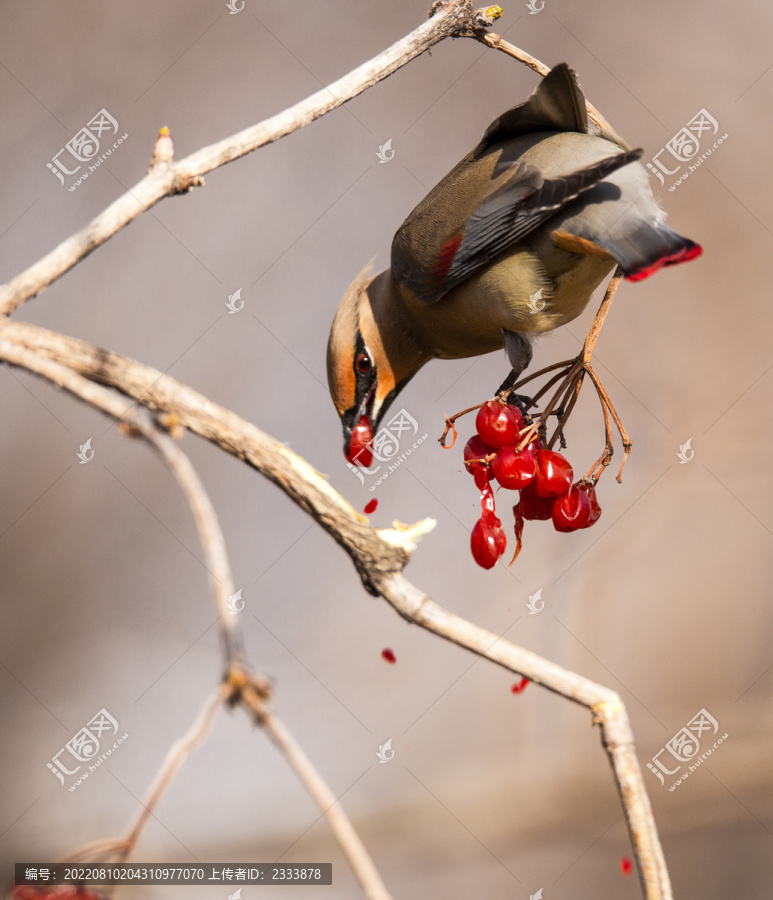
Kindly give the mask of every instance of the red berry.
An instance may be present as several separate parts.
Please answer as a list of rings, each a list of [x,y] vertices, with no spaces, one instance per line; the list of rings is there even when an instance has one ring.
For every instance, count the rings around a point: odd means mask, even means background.
[[[524,420],[520,410],[496,400],[492,400],[483,404],[476,417],[476,429],[480,437],[488,445],[495,448],[517,444],[519,436],[520,429],[524,427]]]
[[[368,515],[375,511],[378,505],[378,500],[374,498],[365,506],[364,511],[365,514]]]
[[[372,424],[368,415],[363,415],[356,426],[352,430],[348,448],[344,448],[346,458],[351,463],[360,465],[366,468],[372,463],[372,451],[370,446],[373,436]]]
[[[485,459],[495,452],[493,448],[489,447],[482,441],[478,435],[474,435],[469,440],[465,446],[463,455],[464,455],[465,466],[466,470],[474,476],[476,485],[479,489],[483,488],[484,483],[490,481],[493,475],[490,465],[480,461]]]
[[[546,520],[551,518],[552,502],[551,498],[545,498],[538,496],[534,489],[534,482],[532,484],[522,489],[520,493],[520,502],[518,506],[521,516],[527,520]]]
[[[392,649],[386,648],[382,650],[381,656],[384,660],[391,664],[396,664],[396,657]]]
[[[499,519],[490,514],[484,516],[476,522],[471,535],[471,549],[473,557],[480,566],[486,569],[492,568],[504,552],[506,544],[506,538]]]
[[[594,485],[587,482],[580,482],[577,486],[579,490],[587,494],[590,501],[590,515],[588,521],[584,527],[587,528],[594,524],[599,518],[601,514],[601,509],[598,503]]]
[[[542,449],[534,453],[536,468],[534,487],[539,497],[554,497],[565,492],[572,485],[573,475],[573,470],[567,459],[561,454],[554,451]]]
[[[530,683],[528,678],[522,677],[520,682],[514,683],[511,687],[511,692],[514,694],[518,694],[522,692],[526,687]]]
[[[504,488],[515,490],[525,487],[533,480],[535,472],[535,463],[533,455],[527,448],[519,453],[511,446],[507,446],[500,449],[492,461],[491,466],[494,475],[499,484]]]
[[[495,514],[495,502],[493,490],[488,482],[486,482],[481,486],[479,486],[481,491],[481,507],[483,517],[492,516]]]
[[[621,858],[621,871],[624,876],[630,875],[633,867],[630,859],[625,856]]]
[[[567,492],[553,499],[551,513],[554,526],[557,531],[570,532],[585,527],[588,523],[591,510],[590,500],[587,494],[574,485],[571,485]]]

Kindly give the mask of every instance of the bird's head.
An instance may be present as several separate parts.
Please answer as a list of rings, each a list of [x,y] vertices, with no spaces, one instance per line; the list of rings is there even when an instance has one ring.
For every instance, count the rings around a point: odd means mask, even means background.
[[[357,462],[366,467],[370,465],[372,457],[369,445],[392,401],[424,361],[416,363],[416,353],[406,353],[407,334],[392,292],[393,287],[389,270],[372,276],[371,263],[357,277],[345,293],[332,323],[327,350],[327,371],[330,393],[342,424],[345,456],[352,463]]]

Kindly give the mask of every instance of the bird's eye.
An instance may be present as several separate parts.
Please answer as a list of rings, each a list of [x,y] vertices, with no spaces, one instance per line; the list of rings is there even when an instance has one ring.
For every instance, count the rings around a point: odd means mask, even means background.
[[[357,356],[356,365],[357,372],[364,375],[370,371],[371,365],[371,361],[367,354],[362,353]]]

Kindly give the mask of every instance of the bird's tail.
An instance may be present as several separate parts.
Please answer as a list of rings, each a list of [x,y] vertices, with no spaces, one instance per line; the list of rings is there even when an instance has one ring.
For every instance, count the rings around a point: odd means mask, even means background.
[[[633,231],[627,234],[625,241],[605,243],[606,248],[616,260],[621,267],[627,280],[640,281],[650,276],[661,268],[688,261],[702,254],[702,246],[678,234],[662,223],[657,222],[639,221]]]
[[[607,233],[604,238],[593,240],[562,230],[553,231],[553,239],[556,245],[572,252],[604,256],[614,260],[620,265],[627,280],[640,281],[655,273],[661,268],[688,261],[702,255],[702,246],[674,232],[663,223],[649,219],[640,219],[632,225],[626,220],[619,222],[614,236]]]

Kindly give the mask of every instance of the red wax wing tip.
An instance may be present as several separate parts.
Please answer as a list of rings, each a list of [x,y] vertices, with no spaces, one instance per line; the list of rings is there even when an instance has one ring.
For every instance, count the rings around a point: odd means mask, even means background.
[[[433,283],[436,287],[440,287],[445,279],[453,262],[455,256],[462,242],[464,236],[462,232],[458,232],[446,241],[440,251],[439,256],[432,269]]]
[[[377,508],[378,504],[378,500],[374,498],[365,506],[364,511],[365,514],[368,515],[374,512]]]
[[[675,253],[657,260],[651,265],[645,268],[626,275],[625,277],[627,281],[637,282],[645,279],[653,274],[663,267],[678,264],[689,261],[700,256],[703,251],[701,245],[695,243],[691,241],[685,241],[685,246]]]
[[[522,677],[520,682],[516,683],[511,686],[511,692],[514,694],[518,694],[524,691],[529,683],[529,679]]]
[[[391,664],[396,664],[396,657],[392,649],[386,648],[382,650],[381,656],[384,660]]]
[[[631,860],[627,857],[621,857],[620,867],[621,865],[621,871],[624,876],[627,876],[631,874],[633,867]]]
[[[372,463],[372,451],[370,445],[373,438],[372,424],[368,416],[364,414],[356,425],[352,430],[348,448],[345,447],[345,455],[348,461],[353,464],[358,464],[366,468]]]

